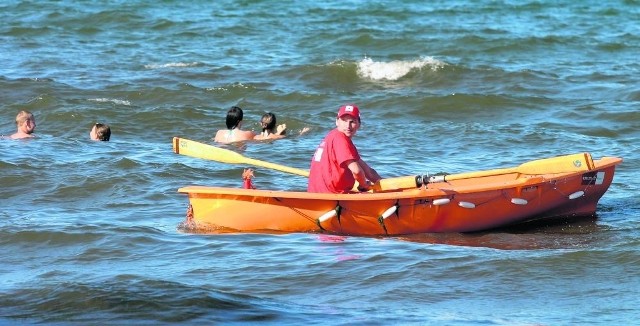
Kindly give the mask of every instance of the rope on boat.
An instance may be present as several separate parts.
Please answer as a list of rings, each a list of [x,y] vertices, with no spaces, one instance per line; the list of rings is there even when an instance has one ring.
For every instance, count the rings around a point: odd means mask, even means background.
[[[284,205],[287,207],[298,214],[299,215],[308,220],[312,223],[317,225],[321,228],[320,229],[324,230],[318,223],[317,219],[303,213],[297,209],[288,205]],[[273,197],[273,199],[279,202],[284,203],[284,199],[283,201],[282,199],[277,197]]]
[[[592,179],[588,180],[587,179],[587,183],[583,183],[584,187],[584,188],[581,189],[571,193],[572,194],[567,194],[557,188],[557,181],[553,183],[553,190],[554,190],[559,193],[563,196],[568,198],[571,200],[577,199],[581,197],[584,197],[588,190],[590,188],[597,184],[597,183],[596,179],[590,180]],[[565,181],[571,178],[569,178],[564,178],[563,181],[567,182]],[[594,174],[593,177],[596,177],[597,174]],[[583,178],[584,180],[584,176],[583,174]]]

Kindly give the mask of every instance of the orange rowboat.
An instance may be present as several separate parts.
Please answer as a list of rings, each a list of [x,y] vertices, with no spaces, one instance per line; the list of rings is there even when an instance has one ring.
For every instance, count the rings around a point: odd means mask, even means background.
[[[186,229],[210,232],[263,232],[276,233],[299,232],[316,232],[346,235],[379,236],[439,232],[466,232],[479,231],[521,223],[536,219],[570,216],[590,216],[596,213],[596,205],[611,184],[616,166],[622,162],[621,158],[607,156],[594,161],[587,152],[568,156],[528,162],[518,167],[433,177],[416,176],[385,179],[374,193],[328,194],[194,186],[179,188],[179,192],[188,195],[190,204],[184,225]]]

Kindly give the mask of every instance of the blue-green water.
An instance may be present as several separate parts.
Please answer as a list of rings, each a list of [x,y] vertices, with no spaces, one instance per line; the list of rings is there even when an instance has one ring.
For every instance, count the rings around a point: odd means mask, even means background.
[[[640,4],[636,1],[350,1],[323,2],[233,1],[6,1],[0,3],[0,135],[15,132],[14,115],[23,108],[36,114],[38,139],[27,141],[0,140],[0,324],[243,324],[251,322],[278,324],[558,325],[569,324],[633,324],[639,315],[640,263],[639,189],[640,97]],[[312,234],[266,235],[262,234],[216,235],[186,233],[177,228],[186,213],[187,198],[176,190],[192,184],[240,187],[243,167],[173,155],[170,138],[178,136],[206,142],[224,125],[224,113],[233,104],[245,109],[246,128],[255,129],[263,112],[274,111],[293,133],[310,126],[309,134],[268,143],[252,143],[242,149],[245,156],[305,169],[317,144],[331,127],[338,105],[348,102],[359,104],[365,121],[355,140],[363,157],[385,177],[444,171],[452,173],[513,166],[532,159],[588,151],[595,157],[623,156],[612,186],[599,203],[597,218],[553,226],[472,234],[431,234],[393,238],[326,238]],[[261,189],[305,189],[307,179],[258,168],[254,184]],[[113,133],[110,143],[89,142],[87,134],[95,121],[110,123]]]

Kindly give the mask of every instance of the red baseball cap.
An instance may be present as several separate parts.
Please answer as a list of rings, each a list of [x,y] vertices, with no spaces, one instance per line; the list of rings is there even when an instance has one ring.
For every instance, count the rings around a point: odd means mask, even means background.
[[[355,105],[344,105],[342,106],[341,106],[338,112],[338,118],[340,118],[345,115],[350,115],[355,117],[359,119],[360,121],[360,115],[359,108]]]

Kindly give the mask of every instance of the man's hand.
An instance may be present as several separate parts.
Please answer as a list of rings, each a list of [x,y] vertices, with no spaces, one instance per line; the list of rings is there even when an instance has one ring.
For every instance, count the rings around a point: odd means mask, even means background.
[[[366,182],[366,183],[362,185],[358,185],[358,191],[362,192],[366,192],[370,190],[371,189],[371,185],[369,181]]]

